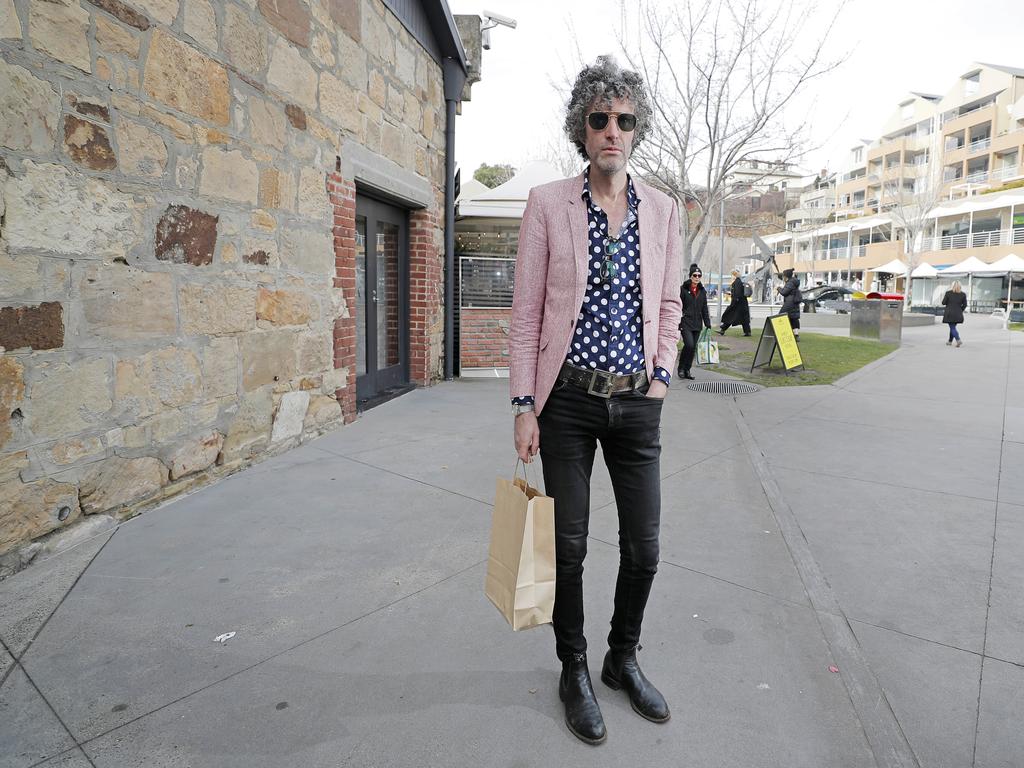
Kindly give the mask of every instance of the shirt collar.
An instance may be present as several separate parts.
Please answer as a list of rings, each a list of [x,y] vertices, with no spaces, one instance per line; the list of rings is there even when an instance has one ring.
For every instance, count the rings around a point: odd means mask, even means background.
[[[636,214],[641,200],[637,194],[631,175],[627,174],[627,203],[629,210]],[[591,202],[589,179],[589,174],[590,166],[587,167],[583,174],[583,185],[581,199],[590,206]]]

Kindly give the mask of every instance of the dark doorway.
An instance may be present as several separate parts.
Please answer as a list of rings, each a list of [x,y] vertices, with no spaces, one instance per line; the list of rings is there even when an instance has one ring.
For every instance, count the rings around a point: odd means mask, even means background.
[[[410,389],[408,357],[408,282],[408,216],[406,210],[357,194],[356,207],[356,307],[352,310],[356,316],[356,360],[357,408],[362,411]]]

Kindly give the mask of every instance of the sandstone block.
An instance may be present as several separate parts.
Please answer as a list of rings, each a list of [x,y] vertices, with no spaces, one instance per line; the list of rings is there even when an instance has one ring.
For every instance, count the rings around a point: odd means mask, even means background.
[[[256,205],[258,190],[258,170],[255,162],[247,158],[238,150],[225,151],[214,147],[207,147],[202,153],[202,174],[200,180],[200,194],[232,200],[252,205]]]
[[[311,50],[324,69],[333,69],[336,63],[330,36],[318,29],[314,34],[311,43]]]
[[[311,374],[316,374],[333,369],[333,338],[331,333],[306,333],[301,335],[298,347],[298,369],[300,373]]]
[[[332,122],[349,130],[357,130],[360,120],[358,109],[358,93],[355,89],[338,79],[328,72],[322,72],[320,79],[320,109],[323,116]]]
[[[143,8],[149,15],[149,16],[166,25],[170,25],[177,16],[179,8],[179,0],[134,0],[135,4]]]
[[[133,59],[137,59],[140,51],[140,42],[138,36],[127,27],[114,21],[107,19],[103,14],[97,14],[95,18],[96,26],[96,39],[100,49],[110,54],[123,55]]]
[[[13,433],[11,426],[12,414],[21,402],[24,396],[25,389],[24,378],[24,368],[18,361],[10,357],[0,356],[0,449],[10,439]]]
[[[209,344],[203,351],[203,383],[206,396],[213,398],[236,395],[238,390],[239,367],[240,361],[237,341],[233,338],[216,338],[211,340]]]
[[[149,432],[148,445],[163,445],[175,442],[177,438],[188,430],[189,421],[187,409],[171,409],[158,412],[147,419],[142,423]]]
[[[151,25],[148,18],[144,15],[132,9],[119,0],[88,0],[91,4],[106,11],[124,23],[141,31],[147,31]]]
[[[34,249],[99,258],[124,257],[138,236],[141,220],[141,207],[130,196],[117,191],[105,181],[87,178],[56,165],[39,165],[26,160],[24,175],[1,178],[7,210],[3,234],[12,251],[21,248]],[[89,211],[89,216],[83,216],[82,211]]]
[[[296,105],[290,104],[286,104],[286,115],[290,123],[295,130],[305,131],[307,126],[305,113],[301,108]]]
[[[382,152],[389,159],[401,165],[404,165],[405,151],[402,129],[388,122],[384,122],[382,129]]]
[[[216,52],[218,48],[218,31],[216,15],[213,6],[206,0],[185,0],[184,29],[186,34],[210,50]]]
[[[260,12],[266,20],[290,41],[305,48],[309,46],[311,16],[308,7],[299,0],[258,0],[257,4]]]
[[[282,94],[308,109],[315,110],[317,106],[317,77],[316,72],[294,47],[282,39],[278,39],[272,47],[267,82]]]
[[[272,395],[268,388],[244,394],[237,412],[232,420],[222,448],[223,461],[229,462],[250,457],[264,449],[269,441],[272,423]]]
[[[141,114],[151,120],[168,128],[176,137],[184,142],[189,143],[193,142],[193,135],[192,128],[186,123],[171,115],[154,108],[148,105],[142,105]]]
[[[280,262],[278,255],[277,245],[275,241],[258,238],[246,238],[243,242],[243,261],[248,264],[252,264],[262,266],[278,266]]]
[[[188,411],[188,423],[190,429],[208,428],[216,424],[219,418],[220,408],[220,403],[217,401],[212,401],[191,407]]]
[[[414,51],[406,45],[401,43],[396,43],[395,73],[402,85],[411,90],[416,85],[416,57]]]
[[[115,398],[119,411],[125,413],[130,412],[139,416],[148,416],[166,408],[178,408],[198,401],[203,393],[202,371],[198,360],[192,350],[176,347],[168,347],[131,359],[118,361],[116,365],[115,388]]]
[[[72,522],[80,516],[81,510],[79,504],[77,490],[74,485],[45,480],[26,484],[16,479],[0,484],[0,552],[6,551],[15,545],[39,537],[61,526]]]
[[[282,230],[282,240],[280,257],[283,265],[290,270],[322,276],[332,275],[334,271],[334,256],[332,239],[329,232],[316,229],[304,229],[285,226]]]
[[[251,97],[249,101],[249,114],[251,138],[257,143],[283,150],[286,145],[287,139],[287,121],[284,111],[275,105],[262,99]]]
[[[115,265],[89,268],[78,285],[84,319],[84,330],[98,337],[117,340],[140,339],[172,335],[176,332],[176,317],[173,276],[163,273],[147,272],[131,267]]]
[[[328,0],[328,5],[330,16],[339,27],[352,39],[356,42],[361,41],[361,0]]]
[[[149,457],[134,459],[112,457],[101,462],[87,473],[80,484],[79,495],[83,513],[90,514],[110,510],[154,496],[167,481],[167,469],[158,459]]]
[[[255,314],[256,292],[253,288],[223,284],[201,285],[190,284],[182,286],[179,292],[179,305],[181,317],[182,332],[188,335],[216,335],[236,333],[253,329],[255,325]]]
[[[71,65],[88,74],[92,71],[88,39],[89,23],[89,13],[76,2],[69,0],[33,0],[29,7],[29,37],[34,47],[58,60]]]
[[[268,232],[274,232],[277,227],[276,219],[270,214],[262,210],[253,210],[251,217],[251,222],[253,227]]]
[[[248,392],[276,381],[288,381],[298,373],[296,361],[296,335],[288,331],[271,331],[244,334],[240,340],[240,348],[242,359],[242,381],[244,390]]]
[[[319,394],[312,394],[303,426],[303,430],[318,430],[333,422],[340,421],[342,417],[342,413],[340,405],[335,398]]]
[[[51,459],[58,465],[69,465],[84,459],[94,459],[102,457],[106,451],[99,437],[76,438],[56,444],[50,450]]]
[[[127,174],[154,177],[162,176],[167,165],[168,155],[166,144],[160,135],[141,124],[126,120],[119,120],[117,128],[119,153],[121,168]]]
[[[45,302],[34,306],[10,307],[0,307],[0,346],[10,351],[22,348],[31,348],[37,350],[62,348],[64,340],[63,307],[59,302]]]
[[[310,295],[294,291],[278,290],[271,290],[260,288],[256,310],[258,319],[267,321],[271,324],[283,326],[292,325],[304,325],[315,319],[319,319],[319,309],[315,300]]]
[[[197,266],[212,264],[217,240],[217,225],[219,217],[181,205],[169,205],[156,227],[155,255],[157,259],[177,263],[185,263]]]
[[[339,68],[344,80],[359,92],[365,92],[368,86],[367,51],[348,35],[341,31],[336,37],[337,41]]]
[[[258,197],[258,205],[262,208],[278,208],[280,204],[280,172],[275,168],[265,168],[260,171],[260,175]]]
[[[226,126],[229,121],[229,83],[226,69],[213,60],[161,30],[154,31],[145,66],[144,81],[146,92],[155,99],[176,109],[206,120],[216,125]]]
[[[266,66],[268,56],[265,34],[257,23],[243,10],[235,4],[225,4],[225,21],[224,48],[231,62],[240,70],[251,75],[260,74]]]
[[[381,72],[373,68],[369,74],[369,88],[368,92],[371,99],[377,106],[383,109],[387,104],[387,84]]]
[[[217,432],[213,432],[199,438],[188,441],[171,456],[170,463],[170,478],[176,480],[187,475],[206,469],[214,464],[224,444],[224,436]]]
[[[24,469],[28,468],[30,463],[27,451],[19,451],[17,452],[0,455],[0,483],[6,482],[17,478],[20,472]],[[2,444],[2,438],[0,438],[0,444]]]
[[[16,13],[13,0],[0,0],[0,39],[22,39],[22,30],[21,23]]]
[[[340,368],[336,369],[332,368],[323,375],[323,391],[326,393],[332,393],[347,386],[348,380],[348,368]]]
[[[109,365],[105,359],[88,359],[71,363],[56,363],[40,366],[37,372],[42,377],[31,385],[30,396],[21,409],[25,412],[28,429],[38,439],[58,438],[79,433],[99,424],[102,418],[112,407]]]
[[[64,144],[66,152],[75,161],[93,170],[110,170],[117,167],[117,161],[110,143],[109,136],[104,128],[94,123],[82,120],[73,115],[66,115],[64,122]]]
[[[56,131],[60,115],[60,99],[51,84],[36,77],[23,67],[9,64],[0,57],[0,145],[12,149],[40,155],[53,149],[56,138]]]
[[[303,216],[312,220],[324,223],[328,222],[332,213],[332,208],[327,193],[326,176],[324,172],[314,167],[304,167],[300,169],[298,192],[298,213]]]
[[[301,435],[306,413],[310,399],[310,394],[306,390],[296,392],[289,392],[283,395],[273,422],[273,429],[271,437],[271,443],[275,443]]]

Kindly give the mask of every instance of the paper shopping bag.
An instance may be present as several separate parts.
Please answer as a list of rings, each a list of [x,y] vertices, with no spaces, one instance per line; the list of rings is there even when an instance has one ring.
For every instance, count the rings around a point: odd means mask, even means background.
[[[517,477],[518,464],[512,480],[498,479],[493,513],[489,554],[485,586],[485,594],[516,631],[551,622],[555,589],[554,501],[529,485],[526,479]]]

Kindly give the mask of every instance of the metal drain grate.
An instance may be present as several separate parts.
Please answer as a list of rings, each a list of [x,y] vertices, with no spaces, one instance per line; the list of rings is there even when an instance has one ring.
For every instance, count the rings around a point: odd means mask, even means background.
[[[717,394],[722,394],[733,395],[754,393],[762,389],[756,385],[730,381],[714,380],[716,381],[703,381],[691,383],[687,385],[687,389],[695,391]]]

